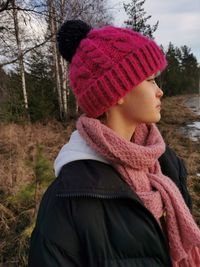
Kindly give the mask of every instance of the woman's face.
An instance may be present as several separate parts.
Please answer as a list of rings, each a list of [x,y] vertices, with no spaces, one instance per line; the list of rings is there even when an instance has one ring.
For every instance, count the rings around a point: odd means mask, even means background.
[[[131,123],[131,122],[135,124],[142,123],[155,123],[159,121],[161,117],[160,113],[161,107],[161,97],[163,96],[163,92],[158,86],[155,81],[156,75],[152,75],[142,82],[126,95],[126,96],[119,100],[118,105],[120,112],[123,117]]]

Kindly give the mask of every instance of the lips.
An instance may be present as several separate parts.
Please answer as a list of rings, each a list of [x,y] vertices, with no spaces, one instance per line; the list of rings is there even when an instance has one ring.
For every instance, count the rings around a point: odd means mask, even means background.
[[[161,104],[159,104],[155,107],[161,109]]]

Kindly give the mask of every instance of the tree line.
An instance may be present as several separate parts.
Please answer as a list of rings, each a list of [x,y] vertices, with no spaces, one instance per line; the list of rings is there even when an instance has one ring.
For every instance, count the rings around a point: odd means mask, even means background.
[[[198,63],[197,59],[188,46],[184,45],[179,48],[175,46],[170,42],[166,51],[165,50],[168,63],[168,67],[166,69],[162,74],[159,80],[163,89],[164,89],[165,95],[169,96],[181,94],[187,94],[198,93],[198,87],[200,75],[200,67]]]
[[[26,119],[33,121],[42,120],[46,120],[53,118],[64,120],[78,113],[78,107],[69,86],[68,75],[68,64],[60,57],[57,46],[56,39],[56,34],[63,21],[67,19],[82,19],[94,27],[112,24],[112,16],[108,9],[106,0],[33,0],[35,1],[10,0],[4,1],[0,0],[0,97],[0,121],[20,121]],[[179,94],[193,93],[197,92],[199,69],[197,60],[191,51],[190,48],[184,45],[179,48],[170,43],[165,52],[168,60],[168,68],[158,79],[158,81],[168,96]],[[153,38],[153,34],[157,29],[159,22],[154,25],[147,24],[151,16],[147,15],[143,6],[146,0],[132,0],[129,4],[124,4],[124,9],[127,14],[128,19],[124,22],[125,26],[136,30],[144,34]]]

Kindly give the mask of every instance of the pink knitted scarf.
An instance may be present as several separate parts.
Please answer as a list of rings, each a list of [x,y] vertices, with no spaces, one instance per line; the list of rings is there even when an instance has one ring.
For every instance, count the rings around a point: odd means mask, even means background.
[[[130,143],[123,138],[119,137],[113,130],[104,125],[98,119],[89,118],[85,116],[81,116],[77,123],[77,129],[89,146],[106,159],[117,169],[124,179],[137,194],[143,202],[147,209],[149,209],[160,224],[160,218],[166,211],[166,227],[172,261],[174,267],[200,267],[200,253],[199,249],[200,243],[200,231],[183,199],[179,190],[171,179],[162,174],[158,159],[165,152],[165,144],[161,135],[157,127],[153,124],[148,125],[142,124],[137,127]]]

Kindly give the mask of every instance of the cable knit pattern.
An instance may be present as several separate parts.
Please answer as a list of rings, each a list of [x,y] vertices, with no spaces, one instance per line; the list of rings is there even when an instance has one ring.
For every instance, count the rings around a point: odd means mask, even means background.
[[[149,76],[162,70],[166,67],[166,60],[164,54],[154,41],[132,30],[108,26],[98,29],[92,29],[81,42],[74,55],[71,62],[69,71],[70,81],[70,85],[76,97],[80,107],[89,117],[97,117],[102,114],[137,85]]]
[[[124,179],[137,194],[141,199],[146,207],[150,210],[158,222],[164,211],[166,212],[166,223],[170,252],[173,262],[174,267],[200,267],[200,254],[199,250],[200,242],[200,231],[182,197],[180,192],[171,179],[163,175],[161,171],[158,159],[165,151],[165,145],[161,135],[155,124],[146,125],[142,124],[136,128],[133,138],[130,143],[117,135],[114,131],[101,123],[99,120],[89,118],[85,116],[81,116],[77,123],[77,128],[80,134],[85,140],[88,145],[112,164],[117,169]]]

